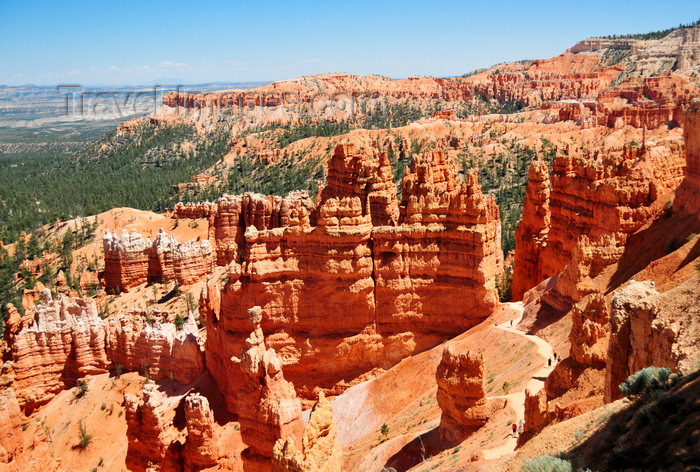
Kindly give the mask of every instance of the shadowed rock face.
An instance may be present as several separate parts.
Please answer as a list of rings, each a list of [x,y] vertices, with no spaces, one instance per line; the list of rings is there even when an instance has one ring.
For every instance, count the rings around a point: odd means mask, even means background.
[[[292,194],[284,199],[245,194],[241,197],[222,197],[214,219],[217,253],[229,262],[228,281],[216,299],[209,285],[199,305],[208,322],[208,364],[222,390],[236,392],[237,374],[225,368],[227,361],[244,347],[246,312],[242,307],[260,304],[264,314],[261,325],[270,335],[266,341],[285,363],[285,373],[304,394],[310,395],[314,386],[330,387],[342,380],[349,380],[376,367],[388,368],[406,356],[480,323],[498,303],[494,279],[501,265],[499,212],[493,199],[482,194],[474,173],[469,175],[466,183],[459,182],[455,163],[443,152],[433,152],[415,158],[403,181],[402,201],[399,207],[388,161],[383,154],[346,144],[338,146],[329,165],[328,185],[322,190],[320,203],[310,208],[306,194]],[[262,202],[251,215],[244,211],[253,200]],[[229,409],[235,411],[235,398],[228,394]]]

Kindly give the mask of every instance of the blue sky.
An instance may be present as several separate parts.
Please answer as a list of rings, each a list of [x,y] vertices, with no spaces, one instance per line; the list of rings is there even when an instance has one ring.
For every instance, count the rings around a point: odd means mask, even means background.
[[[648,32],[692,22],[700,18],[700,2],[679,0],[669,2],[647,1],[529,2],[499,1],[429,2],[425,1],[339,2],[308,1],[298,5],[275,1],[198,3],[173,1],[45,2],[0,0],[0,84],[16,85],[95,84],[130,85],[180,81],[184,83],[270,81],[328,72],[374,73],[399,78],[414,75],[453,76],[505,61],[552,57],[584,38],[600,35]]]

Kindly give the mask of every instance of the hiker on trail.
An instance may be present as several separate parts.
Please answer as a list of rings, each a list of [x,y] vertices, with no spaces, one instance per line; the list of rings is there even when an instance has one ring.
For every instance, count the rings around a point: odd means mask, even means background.
[[[548,358],[548,367],[551,367],[552,363],[552,359],[550,358]]]
[[[516,423],[512,423],[512,429],[513,435],[516,435],[517,433],[517,427]]]
[[[557,355],[556,352],[554,352],[552,357],[556,360],[557,359]]]
[[[560,363],[561,361],[561,357],[558,357],[557,359],[557,363]]]
[[[524,429],[525,423],[524,419],[521,419],[518,425],[518,429],[517,430],[518,434],[522,434],[524,433]]]
[[[510,320],[510,326],[514,325],[513,324],[513,320]]]

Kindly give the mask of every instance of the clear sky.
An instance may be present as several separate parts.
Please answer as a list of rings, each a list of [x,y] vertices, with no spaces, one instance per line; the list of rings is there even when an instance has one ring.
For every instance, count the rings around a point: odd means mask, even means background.
[[[553,57],[584,38],[595,36],[655,31],[700,19],[700,4],[697,0],[637,1],[465,1],[461,2],[421,1],[309,1],[297,4],[271,1],[198,3],[177,1],[42,1],[0,0],[0,84],[14,85],[97,84],[128,85],[138,84],[270,81],[328,72],[374,73],[399,78],[412,75],[453,76],[505,61]]]

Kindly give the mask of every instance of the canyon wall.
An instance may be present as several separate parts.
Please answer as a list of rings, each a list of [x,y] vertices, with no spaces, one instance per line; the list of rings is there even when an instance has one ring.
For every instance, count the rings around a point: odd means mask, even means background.
[[[340,144],[329,163],[328,181],[316,206],[305,194],[294,193],[284,199],[247,194],[238,197],[224,196],[218,202],[218,213],[212,218],[218,257],[228,263],[228,279],[217,298],[209,285],[200,302],[200,312],[208,317],[207,361],[221,388],[232,391],[239,379],[225,365],[244,348],[246,307],[257,304],[263,309],[262,327],[268,335],[267,342],[285,362],[285,373],[305,395],[315,386],[330,388],[377,367],[387,368],[410,354],[466,330],[482,321],[498,303],[494,279],[502,265],[499,216],[493,197],[484,197],[473,173],[463,183],[458,180],[456,165],[442,150],[416,157],[404,178],[401,204],[397,200],[390,165],[383,153],[353,144]],[[235,411],[235,399],[231,399],[229,407]]]
[[[686,169],[685,178],[678,190],[676,194],[676,198],[674,202],[674,209],[682,213],[689,215],[694,215],[700,220],[700,101],[695,101],[686,111],[684,115],[684,137],[686,152]]]
[[[632,281],[612,296],[611,331],[606,360],[605,393],[605,401],[614,401],[622,396],[618,387],[630,375],[645,367],[652,366],[670,368],[675,371],[692,371],[698,363],[698,341],[700,337],[700,307],[697,302],[700,297],[700,285],[696,276],[668,292],[660,293],[655,289],[654,283],[649,281],[640,282]]]
[[[212,271],[214,265],[212,248],[209,240],[203,240],[198,243],[194,242],[178,243],[173,236],[169,236],[161,229],[153,242],[149,238],[145,239],[134,230],[130,232],[123,231],[121,238],[107,231],[103,237],[103,246],[105,258],[105,268],[102,274],[105,289],[109,292],[127,291],[144,283],[156,280],[175,281],[180,285],[190,285]]]
[[[681,183],[685,166],[683,148],[674,142],[662,143],[638,148],[627,144],[621,149],[605,149],[592,152],[570,147],[560,152],[553,165],[549,198],[544,187],[546,181],[540,171],[530,182],[520,227],[516,233],[516,258],[519,262],[514,273],[513,284],[519,296],[543,280],[569,270],[559,280],[558,293],[568,300],[556,308],[568,311],[572,304],[596,289],[585,284],[622,256],[628,236],[641,228],[667,210],[660,199],[668,197]],[[549,213],[549,226],[545,224]]]
[[[30,411],[50,400],[58,391],[75,386],[81,377],[105,372],[118,367],[130,371],[147,371],[152,378],[159,379],[171,376],[180,383],[188,384],[205,371],[203,342],[199,336],[198,329],[191,316],[180,331],[173,324],[154,322],[152,326],[140,318],[124,317],[104,320],[99,318],[94,300],[77,298],[61,298],[53,301],[47,293],[45,304],[35,306],[33,318],[22,320],[20,329],[16,329],[10,352],[11,370],[4,375],[16,390],[19,403],[23,409]]]

